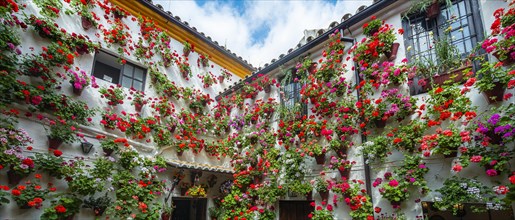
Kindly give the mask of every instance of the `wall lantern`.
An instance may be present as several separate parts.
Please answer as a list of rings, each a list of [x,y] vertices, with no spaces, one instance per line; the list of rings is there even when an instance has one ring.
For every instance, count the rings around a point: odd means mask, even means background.
[[[83,153],[88,154],[89,154],[89,153],[91,150],[93,146],[93,144],[88,142],[83,142],[82,141],[81,146]]]

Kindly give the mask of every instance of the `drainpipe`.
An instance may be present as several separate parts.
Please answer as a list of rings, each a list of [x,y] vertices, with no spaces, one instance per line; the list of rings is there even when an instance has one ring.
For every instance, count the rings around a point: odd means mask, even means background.
[[[373,205],[372,189],[371,182],[370,167],[368,163],[365,162],[368,160],[368,155],[363,155],[363,160],[365,175],[365,182],[367,194],[368,194],[370,198],[370,201]],[[345,42],[350,43],[354,46],[356,42],[356,39],[348,37],[344,37],[343,33],[345,29],[340,29],[341,38],[340,36],[341,41]],[[360,83],[360,79],[359,74],[358,67],[356,63],[354,63],[354,73],[357,84],[358,86]],[[367,137],[363,134],[363,130],[362,128],[361,137],[361,142],[363,143],[367,141]],[[357,92],[357,101],[361,101],[360,91],[358,89]],[[350,31],[347,26],[347,29],[351,35],[352,35],[351,31]],[[364,121],[364,118],[360,118],[360,121]]]

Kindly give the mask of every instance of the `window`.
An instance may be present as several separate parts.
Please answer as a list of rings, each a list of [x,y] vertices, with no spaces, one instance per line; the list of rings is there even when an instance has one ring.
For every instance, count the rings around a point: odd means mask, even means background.
[[[140,67],[135,65],[128,62],[123,65],[118,62],[117,57],[102,51],[101,51],[96,54],[95,58],[95,62],[93,68],[93,74],[96,78],[104,80],[114,84],[120,84],[124,87],[129,88],[133,88],[140,91],[144,90],[146,74],[146,69]]]
[[[284,96],[283,95],[281,99],[283,106],[284,106],[289,109],[292,110],[297,104],[301,106],[301,111],[303,115],[307,115],[307,106],[303,103],[301,101],[300,92],[302,88],[303,85],[299,82],[294,80],[297,76],[296,71],[295,69],[291,69],[281,81],[282,81]]]
[[[440,14],[435,18],[428,20],[424,14],[409,15],[402,21],[405,32],[404,37],[406,48],[412,48],[406,51],[406,55],[411,63],[417,60],[430,60],[437,62],[433,45],[435,40],[446,38],[449,39],[452,44],[456,46],[462,58],[464,58],[471,52],[478,42],[482,41],[484,37],[479,8],[477,0],[452,0],[452,6],[442,5]],[[415,79],[413,84],[416,86],[418,79]]]

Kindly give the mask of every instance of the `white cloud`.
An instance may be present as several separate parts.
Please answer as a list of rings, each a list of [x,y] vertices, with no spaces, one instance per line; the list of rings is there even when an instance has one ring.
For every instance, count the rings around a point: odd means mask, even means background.
[[[363,0],[345,0],[334,3],[323,1],[245,1],[242,14],[228,2],[208,1],[201,7],[193,1],[154,0],[154,3],[161,4],[164,8],[179,16],[181,20],[186,21],[192,26],[196,27],[198,31],[203,32],[221,45],[225,46],[255,66],[260,67],[282,54],[286,54],[289,48],[294,48],[302,37],[304,29],[314,29],[327,28],[331,22],[340,20],[343,15],[347,13],[355,14],[358,7],[362,5],[370,5],[373,1]],[[252,34],[263,28],[263,24],[269,27],[269,34],[261,41],[253,42]]]

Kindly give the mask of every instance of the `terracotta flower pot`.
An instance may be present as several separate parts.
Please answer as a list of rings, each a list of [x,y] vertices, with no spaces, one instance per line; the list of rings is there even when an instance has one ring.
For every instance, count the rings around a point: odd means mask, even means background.
[[[259,176],[254,176],[253,181],[254,184],[258,184],[262,182],[263,178],[261,175]]]
[[[398,43],[393,43],[391,48],[390,51],[385,53],[385,55],[389,61],[392,61],[396,59],[398,51],[400,44]]]
[[[91,28],[93,25],[93,23],[88,19],[86,17],[82,16],[81,18],[81,22],[83,29],[87,30]]]
[[[184,151],[178,151],[177,154],[177,156],[181,157],[183,155]]]
[[[53,149],[57,149],[63,144],[63,140],[59,139],[56,139],[48,137],[48,140],[49,148]]]
[[[434,1],[428,8],[427,6],[426,13],[426,17],[430,19],[437,17],[440,13],[440,7],[438,1]]]
[[[339,148],[337,151],[336,149],[337,157],[342,158],[347,154],[347,147],[343,147]]]
[[[320,155],[315,155],[315,159],[317,164],[322,165],[320,164],[324,164],[325,160],[325,153],[324,153]]]
[[[269,84],[265,86],[264,89],[265,93],[270,93],[271,91],[271,85]]]
[[[311,63],[311,64],[309,68],[308,67],[308,72],[311,74],[315,74],[317,69],[317,64],[318,63],[315,62]]]
[[[78,89],[73,86],[72,85],[73,89],[73,94],[78,95],[76,96],[81,96],[82,92],[84,89],[85,88],[79,89]]]
[[[185,57],[188,57],[191,51],[192,50],[189,50],[183,49],[183,53]]]
[[[346,168],[339,168],[338,170],[341,176],[341,177],[345,177],[347,180],[350,174],[350,169]]]
[[[172,216],[171,213],[162,213],[161,218],[161,220],[172,220]]]
[[[143,105],[139,104],[135,104],[135,109],[137,112],[141,112]]]
[[[489,104],[492,104],[503,100],[503,98],[505,90],[504,86],[500,83],[498,82],[494,82],[494,88],[490,90],[486,91],[483,92],[484,96],[486,97]]]

